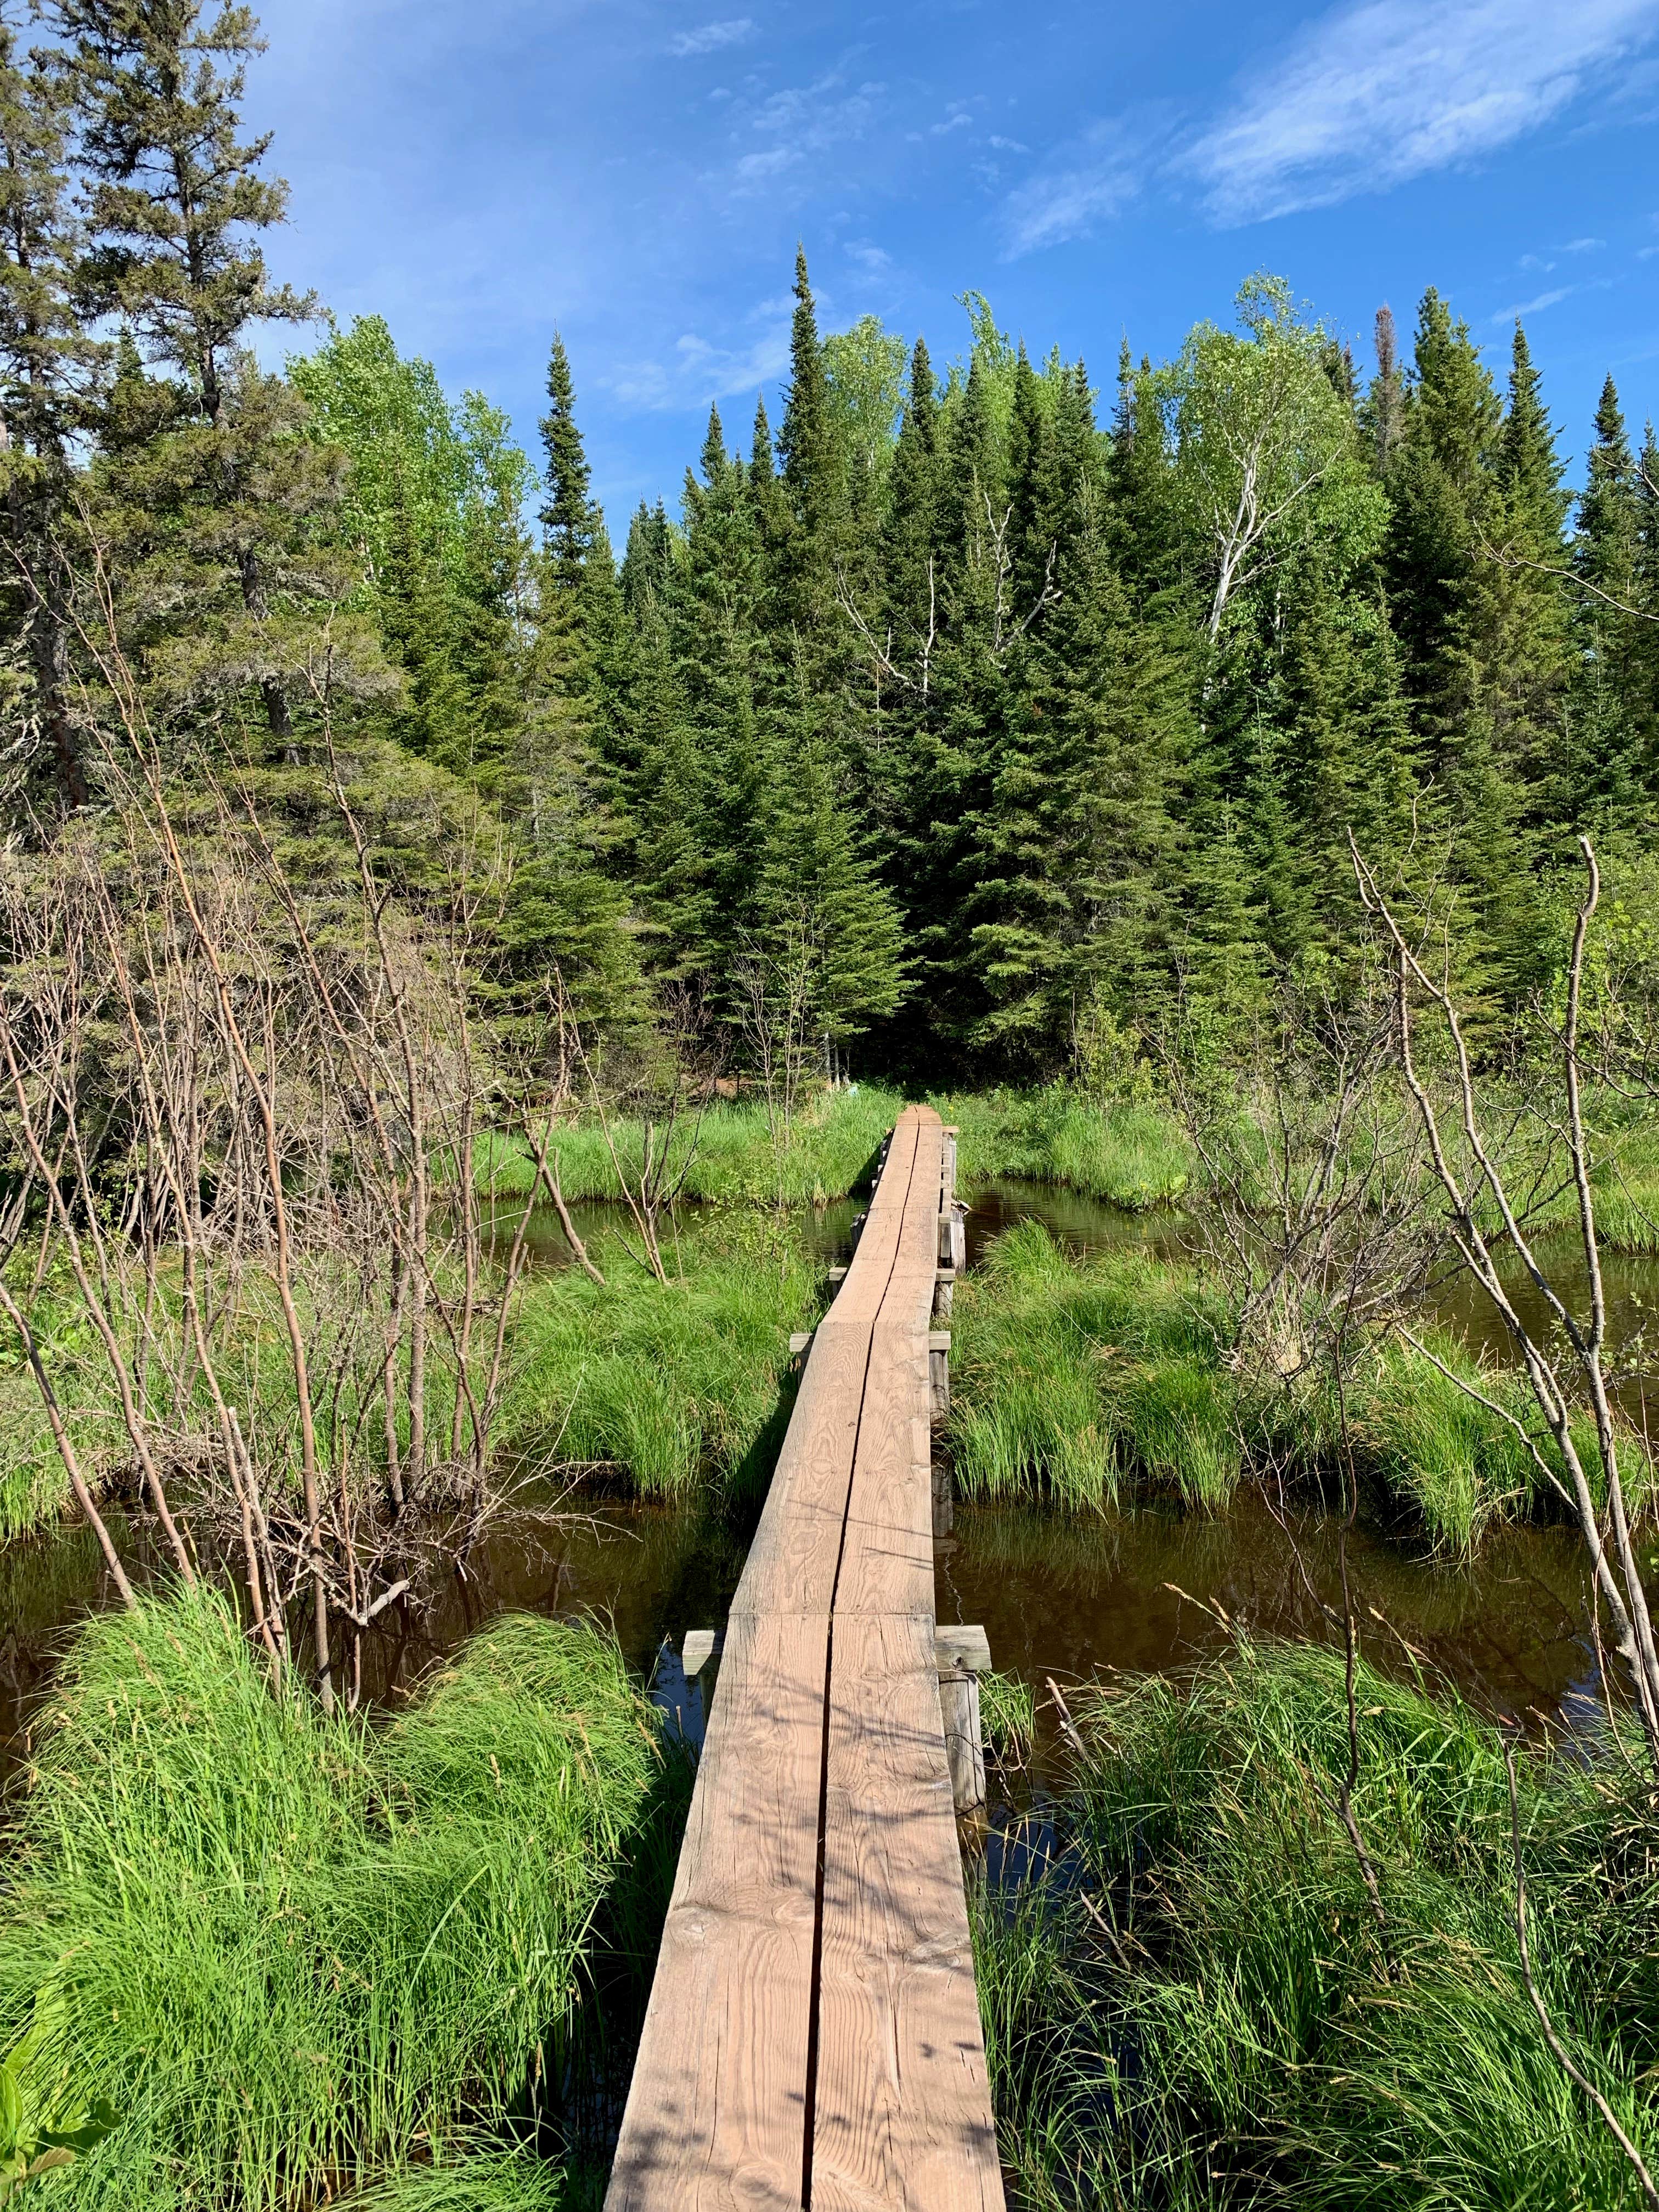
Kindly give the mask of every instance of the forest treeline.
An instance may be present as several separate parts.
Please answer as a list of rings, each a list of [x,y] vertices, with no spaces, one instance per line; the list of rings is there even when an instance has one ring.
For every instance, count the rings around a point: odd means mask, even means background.
[[[1498,1014],[1540,987],[1577,831],[1638,887],[1659,793],[1659,459],[1650,427],[1638,448],[1609,379],[1577,497],[1518,323],[1504,380],[1437,291],[1425,293],[1407,354],[1382,310],[1370,378],[1279,278],[1249,279],[1230,327],[1200,322],[1170,362],[1123,354],[1103,390],[1083,363],[1012,344],[975,294],[964,354],[944,366],[870,319],[826,336],[799,257],[789,373],[776,419],[710,422],[675,504],[641,505],[617,547],[592,496],[568,353],[554,335],[537,465],[482,395],[453,403],[375,317],[305,339],[318,303],[269,281],[259,242],[286,201],[238,114],[258,27],[247,9],[182,0],[7,0],[0,13],[0,363],[4,490],[0,670],[8,827],[15,854],[49,849],[68,818],[95,823],[123,745],[152,746],[182,798],[212,773],[327,879],[322,780],[340,776],[372,827],[375,866],[416,912],[454,856],[495,855],[497,893],[474,912],[502,1006],[558,974],[581,1013],[618,1028],[674,1013],[741,1062],[783,1046],[956,1079],[1039,1078],[1158,1024],[1179,997],[1223,1023],[1248,1017],[1285,972],[1341,987],[1363,933],[1347,841],[1446,908],[1463,988]],[[275,323],[295,333],[285,374],[261,368],[250,339]]]

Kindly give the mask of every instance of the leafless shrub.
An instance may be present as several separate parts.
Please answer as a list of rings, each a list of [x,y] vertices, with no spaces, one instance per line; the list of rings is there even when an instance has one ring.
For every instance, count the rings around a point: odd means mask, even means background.
[[[1521,1419],[1444,1366],[1440,1370],[1516,1431],[1540,1477],[1576,1520],[1589,1553],[1595,1590],[1613,1621],[1617,1645],[1629,1669],[1651,1765],[1659,1770],[1659,1659],[1627,1511],[1595,1190],[1593,1144],[1585,1110],[1584,997],[1591,930],[1602,889],[1591,841],[1580,838],[1585,889],[1573,925],[1560,1020],[1549,1041],[1555,1081],[1538,1106],[1571,1189],[1577,1247],[1586,1273],[1587,1296],[1577,1304],[1561,1286],[1529,1226],[1527,1195],[1493,1124],[1502,1117],[1477,1066],[1455,990],[1445,929],[1388,894],[1355,844],[1352,854],[1362,896],[1391,951],[1395,998],[1395,1052],[1427,1148],[1444,1228],[1472,1279],[1503,1324],[1529,1388],[1539,1425]],[[1528,1324],[1504,1275],[1507,1255],[1541,1302],[1548,1322],[1541,1330]],[[1638,1066],[1647,1062],[1652,1047],[1638,1034],[1626,1033],[1621,1048]],[[1621,1025],[1604,1018],[1600,1034],[1620,1033]],[[1536,1185],[1538,1169],[1521,1170]]]
[[[1315,1389],[1340,1389],[1357,1358],[1382,1337],[1424,1287],[1438,1238],[1425,1217],[1425,1146],[1393,1077],[1393,1004],[1373,979],[1352,998],[1287,983],[1243,1051],[1215,1052],[1199,1034],[1168,1056],[1169,1089],[1199,1165],[1194,1233],[1206,1271],[1222,1286],[1231,1332],[1223,1354],[1240,1380],[1297,1395]]]
[[[109,808],[0,880],[0,1139],[16,1188],[3,1217],[0,1304],[23,1346],[69,1479],[129,1596],[76,1446],[76,1419],[58,1407],[33,1320],[50,1281],[64,1268],[99,1341],[131,1455],[181,1577],[195,1573],[191,1541],[168,1497],[169,1477],[187,1474],[192,1523],[240,1551],[252,1625],[276,1669],[293,1663],[292,1605],[307,1597],[313,1662],[325,1704],[336,1696],[336,1628],[349,1643],[355,1697],[362,1632],[430,1565],[434,1547],[465,1553],[492,1506],[491,1432],[506,1385],[510,1316],[526,1259],[523,1220],[504,1261],[486,1249],[476,1154],[492,1081],[473,1029],[471,950],[481,908],[501,889],[501,854],[483,842],[454,854],[448,882],[419,909],[396,902],[379,879],[333,744],[327,666],[315,672],[329,824],[347,862],[324,896],[295,879],[246,794],[194,762],[187,795],[168,778],[125,664],[108,641],[90,638],[117,714],[102,764]]]

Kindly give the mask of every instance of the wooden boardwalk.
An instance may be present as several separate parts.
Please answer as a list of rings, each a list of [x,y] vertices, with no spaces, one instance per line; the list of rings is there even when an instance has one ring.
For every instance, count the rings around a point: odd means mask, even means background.
[[[726,1632],[720,1671],[606,2205],[607,2212],[902,2207],[912,2212],[1003,2207],[935,1663],[928,1337],[939,1255],[945,1135],[931,1109],[908,1108],[897,1123],[851,1267],[812,1341],[793,1414]]]

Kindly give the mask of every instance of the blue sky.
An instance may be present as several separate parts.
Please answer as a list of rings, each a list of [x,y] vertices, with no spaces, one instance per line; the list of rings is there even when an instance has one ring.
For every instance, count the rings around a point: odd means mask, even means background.
[[[277,273],[314,286],[337,316],[383,313],[404,350],[428,355],[453,391],[476,385],[507,410],[532,452],[552,327],[568,345],[597,488],[618,532],[640,496],[675,495],[713,398],[745,444],[757,387],[772,398],[786,357],[793,246],[805,240],[826,328],[871,311],[946,360],[966,336],[957,294],[983,289],[1003,325],[1042,352],[1055,341],[1109,386],[1121,336],[1159,356],[1199,317],[1224,318],[1237,281],[1256,267],[1280,271],[1365,358],[1375,307],[1389,300],[1407,339],[1423,286],[1437,283],[1500,364],[1521,310],[1569,453],[1581,451],[1603,374],[1612,368],[1632,420],[1659,412],[1659,0],[1367,0],[1328,7],[1116,0],[918,0],[883,9],[780,0],[263,0],[269,53],[253,66],[246,116],[276,134],[270,161],[293,185],[291,221],[270,252]]]

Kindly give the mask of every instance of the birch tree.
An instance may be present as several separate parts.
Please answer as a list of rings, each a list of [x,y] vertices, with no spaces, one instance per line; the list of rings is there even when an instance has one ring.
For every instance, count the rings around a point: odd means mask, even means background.
[[[1261,274],[1249,278],[1237,295],[1237,331],[1197,325],[1165,378],[1165,405],[1173,441],[1177,495],[1214,570],[1207,633],[1217,639],[1229,605],[1240,590],[1317,531],[1351,534],[1375,526],[1382,493],[1368,481],[1359,460],[1354,413],[1329,374],[1329,336],[1318,323],[1304,321],[1285,280]]]

